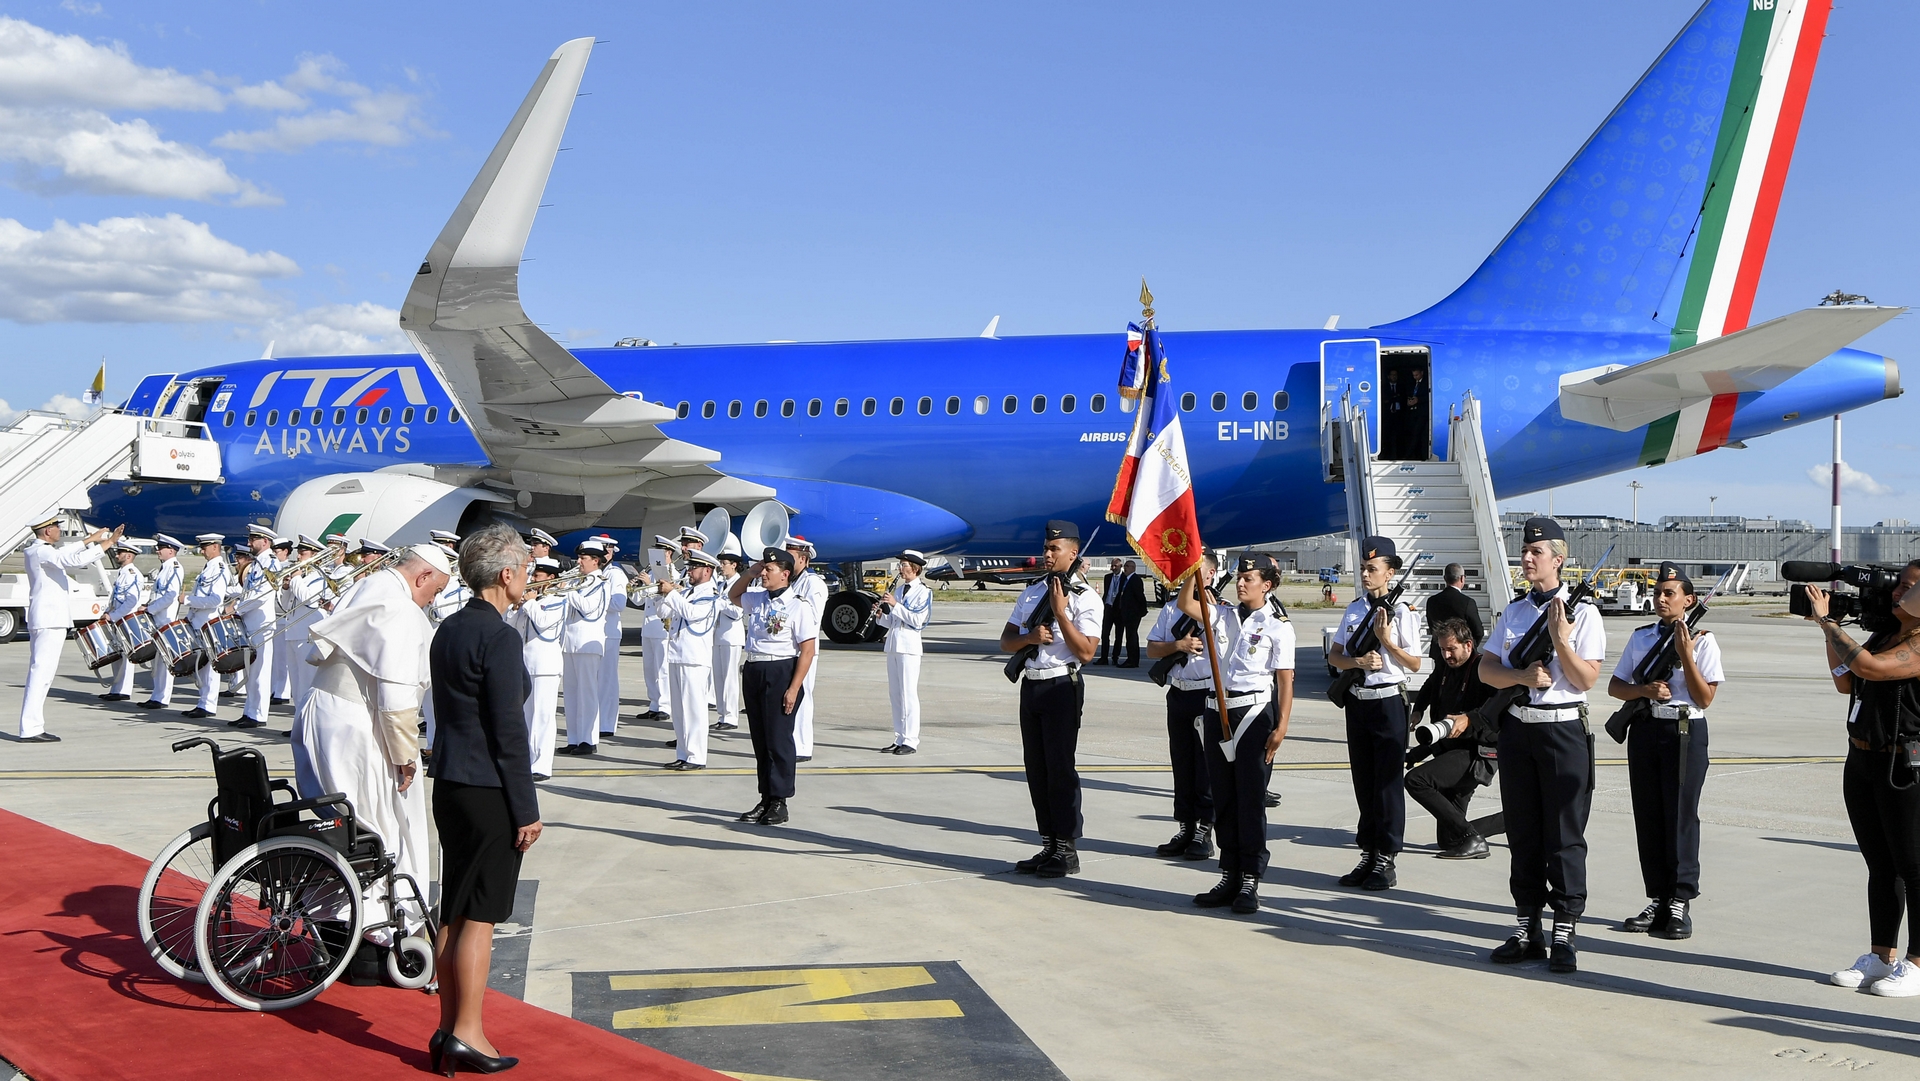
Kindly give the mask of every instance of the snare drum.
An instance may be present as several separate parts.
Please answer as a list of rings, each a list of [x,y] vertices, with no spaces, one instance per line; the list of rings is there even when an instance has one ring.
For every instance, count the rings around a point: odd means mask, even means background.
[[[191,625],[186,620],[175,620],[155,628],[154,635],[158,663],[162,663],[176,676],[184,677],[193,672],[200,664],[201,650]]]
[[[90,670],[97,671],[118,662],[122,656],[122,651],[105,624],[100,621],[77,627],[75,632],[83,658]]]
[[[135,664],[145,664],[154,660],[156,653],[154,638],[155,625],[151,616],[145,612],[136,612],[128,617],[112,622],[110,626],[124,651],[128,661]]]
[[[241,620],[234,616],[222,615],[210,621],[201,628],[202,643],[213,669],[223,675],[235,672],[247,667],[251,647]]]

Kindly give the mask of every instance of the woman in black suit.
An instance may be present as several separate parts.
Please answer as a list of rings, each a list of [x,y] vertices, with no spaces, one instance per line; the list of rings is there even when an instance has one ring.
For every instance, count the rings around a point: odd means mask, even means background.
[[[476,594],[467,606],[442,622],[431,645],[430,659],[437,726],[429,774],[434,778],[433,811],[442,849],[441,938],[436,950],[442,1021],[429,1046],[434,1070],[451,1078],[461,1065],[487,1074],[508,1069],[519,1060],[500,1055],[483,1033],[481,1011],[489,970],[494,925],[510,917],[522,858],[541,833],[523,706],[531,684],[524,665],[521,637],[502,617],[524,594],[529,551],[514,530],[497,524],[470,535],[460,548],[460,575]]]

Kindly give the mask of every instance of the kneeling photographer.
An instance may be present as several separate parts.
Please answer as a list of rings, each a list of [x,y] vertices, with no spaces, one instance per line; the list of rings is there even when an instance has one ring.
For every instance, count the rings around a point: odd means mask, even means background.
[[[1792,611],[1820,624],[1836,689],[1851,699],[1846,723],[1850,746],[1843,773],[1843,796],[1858,848],[1868,867],[1867,890],[1871,948],[1849,967],[1831,974],[1831,983],[1888,997],[1920,996],[1920,769],[1920,644],[1920,593],[1911,588],[1920,581],[1920,559],[1897,574],[1877,568],[1814,567],[1829,571],[1817,577],[1851,582],[1861,589],[1857,597],[1832,597],[1817,585],[1795,586]],[[1869,637],[1864,644],[1854,643],[1834,613],[1853,609]],[[1899,958],[1898,943],[1903,913],[1908,923],[1907,957]],[[1803,579],[1813,576],[1790,563],[1782,568],[1786,578]]]
[[[1406,758],[1410,768],[1405,778],[1405,791],[1437,820],[1438,859],[1483,859],[1489,855],[1488,844],[1467,820],[1467,808],[1476,788],[1491,783],[1495,776],[1500,717],[1515,695],[1498,691],[1480,680],[1478,643],[1466,621],[1448,617],[1431,627],[1433,650],[1442,664],[1420,689],[1410,712],[1417,722],[1409,728],[1415,745]]]

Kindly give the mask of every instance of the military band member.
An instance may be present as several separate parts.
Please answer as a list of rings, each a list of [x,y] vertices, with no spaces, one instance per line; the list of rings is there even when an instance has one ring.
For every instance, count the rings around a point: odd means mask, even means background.
[[[816,553],[815,545],[803,537],[790,536],[785,543],[786,550],[794,556],[796,567],[792,588],[799,597],[812,607],[815,627],[821,626],[829,593],[825,580],[810,568]],[[806,674],[805,694],[799,704],[795,726],[796,760],[803,762],[812,760],[814,744],[815,686],[822,658],[816,655]]]
[[[1364,854],[1355,869],[1340,879],[1341,885],[1382,891],[1397,885],[1396,857],[1402,846],[1406,820],[1403,769],[1408,736],[1405,684],[1421,668],[1419,615],[1406,602],[1396,604],[1391,613],[1374,601],[1388,592],[1402,563],[1393,542],[1386,537],[1368,536],[1361,541],[1360,583],[1367,595],[1350,602],[1335,633],[1328,659],[1337,669],[1365,671],[1363,680],[1347,692],[1346,735],[1352,782],[1359,811],[1357,841]],[[1356,657],[1347,657],[1345,645],[1366,619],[1372,619],[1380,648]]]
[[[1718,644],[1710,632],[1692,634],[1685,620],[1697,601],[1694,586],[1674,562],[1661,563],[1654,584],[1654,604],[1658,622],[1634,630],[1609,683],[1608,694],[1619,700],[1646,699],[1651,713],[1629,726],[1627,743],[1629,775],[1638,851],[1648,906],[1623,923],[1623,930],[1677,940],[1691,937],[1690,901],[1699,895],[1699,800],[1707,773],[1709,749],[1706,714],[1724,677]],[[1665,628],[1671,628],[1675,667],[1638,683],[1637,675]]]
[[[637,715],[636,720],[671,720],[670,688],[666,663],[667,629],[662,619],[659,594],[655,591],[647,594],[643,599],[642,609],[643,613],[642,627],[643,673],[648,695],[648,709]],[[668,538],[656,535],[651,549],[678,555],[682,550],[681,545]],[[651,574],[643,573],[640,580],[646,586],[657,585]]]
[[[196,636],[196,644],[201,645],[200,664],[195,673],[198,689],[198,699],[195,706],[183,712],[183,716],[192,719],[204,719],[216,716],[219,675],[211,666],[211,651],[205,648],[201,635],[207,625],[222,615],[238,588],[238,581],[224,553],[224,539],[219,533],[205,533],[196,538],[197,548],[204,561],[187,600],[188,620]]]
[[[745,638],[742,610],[727,598],[732,586],[739,578],[745,565],[744,557],[740,553],[723,551],[717,557],[721,564],[721,573],[718,580],[720,599],[717,605],[719,623],[714,635],[713,679],[717,714],[711,728],[721,731],[736,731],[744,715],[742,711],[741,667]]]
[[[155,534],[156,554],[159,560],[146,610],[152,616],[156,629],[174,621],[183,592],[184,576],[178,557],[182,545],[180,541],[166,534]],[[151,667],[151,693],[148,699],[137,704],[145,710],[170,706],[174,677],[170,666],[158,655]]]
[[[522,534],[522,539],[527,545],[533,559],[551,558],[555,560],[563,573],[572,569],[576,561],[561,554],[558,550],[558,541],[549,533],[535,526]]]
[[[270,705],[290,704],[292,697],[288,642],[286,635],[287,623],[276,617],[273,623],[272,644],[273,653],[270,685]],[[272,540],[270,557],[266,567],[277,575],[293,564],[294,539],[277,535]],[[274,609],[278,615],[289,611],[282,603],[284,596],[275,599]]]
[[[712,579],[720,561],[697,548],[688,552],[687,586],[683,589],[671,579],[658,584],[663,620],[670,629],[666,647],[677,750],[676,759],[665,768],[680,770],[697,770],[706,768],[708,695],[712,686],[713,636],[718,620],[721,597]]]
[[[1498,749],[1500,790],[1511,855],[1510,883],[1519,927],[1489,958],[1502,965],[1549,957],[1551,972],[1577,971],[1576,928],[1587,898],[1585,831],[1592,803],[1592,748],[1587,719],[1587,692],[1597,682],[1606,650],[1605,630],[1598,609],[1585,603],[1568,613],[1560,573],[1569,553],[1561,526],[1551,518],[1532,518],[1522,528],[1521,569],[1531,591],[1509,603],[1493,625],[1481,664],[1481,679],[1495,688],[1526,686],[1528,696],[1510,707],[1502,720]],[[1553,648],[1547,663],[1516,670],[1505,661],[1543,612]],[[1543,905],[1554,912],[1551,951],[1541,920]]]
[[[1148,635],[1147,656],[1151,661],[1182,654],[1185,660],[1170,670],[1166,687],[1166,712],[1173,793],[1173,812],[1179,829],[1172,839],[1156,848],[1157,855],[1197,861],[1211,858],[1215,852],[1212,836],[1215,813],[1207,767],[1206,732],[1200,722],[1213,687],[1212,671],[1200,634],[1200,623],[1175,604],[1164,605]],[[1214,579],[1218,568],[1218,554],[1207,552],[1196,575],[1203,588]]]
[[[551,778],[557,737],[556,713],[564,667],[564,657],[561,641],[569,603],[567,594],[549,589],[536,596],[530,590],[524,601],[510,612],[509,622],[520,632],[523,642],[523,659],[532,683],[524,707],[529,734],[532,772],[537,781]],[[529,585],[552,580],[559,574],[559,563],[547,556],[533,560]]]
[[[1295,634],[1288,617],[1271,596],[1280,576],[1277,565],[1270,555],[1258,554],[1241,559],[1236,577],[1237,605],[1207,603],[1213,612],[1203,613],[1201,575],[1196,572],[1183,582],[1178,607],[1191,619],[1211,618],[1214,650],[1226,688],[1224,702],[1218,692],[1208,696],[1199,734],[1207,749],[1207,776],[1211,782],[1222,877],[1212,889],[1193,898],[1196,905],[1209,909],[1230,905],[1234,913],[1249,914],[1259,909],[1258,888],[1270,858],[1266,840],[1265,786],[1271,763],[1286,734],[1292,707]],[[1220,716],[1223,706],[1232,736],[1225,736]]]
[[[101,543],[119,541],[123,528],[96,530],[83,539],[60,546],[61,520],[57,515],[33,526],[34,541],[24,553],[29,592],[28,619],[30,658],[17,735],[21,742],[59,742],[59,737],[45,730],[44,702],[55,676],[66,637],[73,629],[69,592],[71,585],[68,571],[86,566],[101,558]]]
[[[276,589],[267,573],[272,566],[271,546],[276,538],[267,527],[251,525],[248,531],[248,545],[253,557],[240,572],[242,594],[234,607],[255,653],[245,669],[246,698],[242,717],[227,724],[236,728],[254,728],[264,724],[270,705],[274,640],[272,627],[277,619]]]
[[[927,558],[917,550],[908,549],[899,554],[899,583],[878,603],[880,610],[874,621],[888,628],[884,648],[886,657],[894,737],[892,745],[881,748],[881,752],[907,756],[916,753],[920,738],[920,707],[918,684],[922,653],[921,632],[930,619],[932,592],[920,579]]]
[[[818,626],[811,607],[791,591],[796,562],[789,551],[767,547],[760,562],[753,564],[730,589],[728,600],[742,609],[746,634],[742,688],[756,764],[760,801],[738,820],[773,826],[789,820],[788,802],[796,792],[795,712],[805,695],[804,680],[818,648]]]
[[[600,688],[605,644],[604,620],[607,603],[607,586],[601,570],[606,557],[604,548],[599,541],[590,539],[576,546],[575,559],[583,582],[567,592],[566,615],[562,632],[563,676],[568,745],[558,753],[589,756],[596,753],[599,736],[599,713],[603,699]]]
[[[610,735],[616,733],[621,702],[621,686],[619,664],[621,647],[623,643],[623,616],[628,604],[629,578],[616,561],[619,548],[610,536],[602,534],[598,538],[606,549],[608,559],[602,570],[606,579],[608,604],[603,620],[605,640],[601,683],[602,703],[599,715],[600,735]]]
[[[111,625],[128,618],[141,609],[141,596],[144,578],[134,564],[139,550],[129,541],[122,539],[114,543],[109,549],[110,556],[116,561],[116,568],[111,577],[111,590],[107,608],[101,616],[101,623]],[[113,665],[113,682],[109,691],[97,695],[101,700],[111,702],[130,700],[134,673],[137,666],[128,658],[128,650],[122,647],[119,658]]]
[[[1045,576],[1026,587],[1017,599],[999,642],[1002,652],[1017,653],[1029,646],[1036,648],[1023,667],[1019,711],[1024,768],[1042,847],[1033,857],[1015,863],[1015,872],[1054,879],[1080,870],[1076,843],[1082,830],[1081,793],[1075,760],[1084,694],[1080,670],[1096,653],[1103,609],[1098,594],[1080,579],[1080,534],[1074,522],[1057,520],[1046,522],[1042,566]]]

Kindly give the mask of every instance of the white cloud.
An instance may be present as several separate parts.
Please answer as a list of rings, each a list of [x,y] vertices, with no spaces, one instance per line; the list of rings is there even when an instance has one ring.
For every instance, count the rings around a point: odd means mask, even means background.
[[[1840,479],[1843,492],[1849,490],[1870,496],[1884,496],[1893,494],[1893,489],[1842,461]],[[1807,470],[1807,475],[1817,486],[1830,489],[1832,481],[1832,464],[1820,464]]]
[[[244,93],[258,107],[288,111],[309,106],[302,93],[345,98],[344,107],[317,109],[279,118],[268,128],[249,131],[230,131],[213,140],[214,145],[230,150],[296,152],[323,142],[341,142],[388,146],[404,145],[419,136],[436,134],[418,114],[419,97],[396,90],[375,91],[342,77],[346,66],[332,55],[303,56],[294,72],[281,83],[269,82],[235,91],[236,99]]]
[[[104,13],[102,4],[95,2],[83,2],[83,0],[61,0],[60,8],[76,15],[91,16],[99,16]]]
[[[398,352],[412,352],[411,342],[399,328],[399,312],[395,309],[364,301],[357,304],[341,304],[320,306],[270,319],[247,329],[238,336],[274,343],[274,355],[279,357]]]
[[[268,80],[259,84],[238,86],[232,92],[233,100],[243,106],[262,110],[285,111],[306,108],[309,104],[308,99],[272,80]]]
[[[231,202],[237,205],[270,205],[282,201],[232,174],[223,161],[189,145],[164,139],[147,120],[117,121],[96,110],[59,108],[25,109],[0,106],[0,160],[15,164],[14,186],[51,194],[72,191]]]
[[[16,220],[0,218],[0,316],[25,323],[68,321],[93,322],[261,322],[283,314],[286,302],[263,289],[263,281],[299,275],[297,263],[274,251],[254,252],[215,236],[208,225],[171,214],[164,217],[116,217],[92,224],[57,221],[45,231],[35,231]]]
[[[85,404],[81,399],[65,394],[55,394],[49,401],[38,407],[39,411],[55,413],[77,419],[84,419],[93,413],[95,407]],[[5,399],[0,399],[0,428],[12,427],[29,409],[14,409]]]
[[[0,15],[0,103],[19,105],[65,105],[112,109],[160,109],[222,111],[226,101],[220,91],[200,79],[172,70],[146,67],[133,61],[124,43],[96,44],[76,35],[60,35],[20,20]]]

